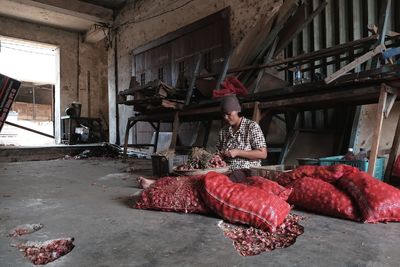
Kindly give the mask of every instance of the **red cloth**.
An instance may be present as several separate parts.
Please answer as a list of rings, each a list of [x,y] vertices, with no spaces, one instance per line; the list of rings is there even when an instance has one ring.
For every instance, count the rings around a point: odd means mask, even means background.
[[[248,94],[247,88],[234,76],[228,76],[221,85],[221,88],[218,90],[213,90],[213,98],[218,98],[234,94],[238,96],[247,96]]]

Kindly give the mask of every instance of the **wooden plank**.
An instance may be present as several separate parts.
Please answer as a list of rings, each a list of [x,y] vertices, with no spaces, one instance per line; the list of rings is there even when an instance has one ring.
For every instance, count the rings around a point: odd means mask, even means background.
[[[273,43],[279,33],[282,29],[289,18],[291,17],[298,7],[297,1],[295,0],[286,0],[279,11],[277,19],[275,24],[271,31],[267,37],[258,49],[257,48],[258,53],[257,56],[251,61],[254,63],[258,62],[261,58],[263,58],[267,50]]]
[[[194,22],[173,32],[167,34],[159,38],[148,43],[133,50],[133,54],[139,54],[168,42],[170,42],[184,35],[200,29],[214,23],[227,20],[229,21],[230,7],[228,7],[221,10],[202,19]]]
[[[331,102],[331,104],[335,104],[331,101],[335,101],[339,99],[352,99],[356,102],[358,97],[366,97],[370,95],[375,95],[379,91],[379,87],[371,87],[361,88],[357,89],[345,90],[333,92],[329,92],[320,94],[316,94],[307,96],[279,100],[262,102],[259,104],[261,109],[285,107],[291,106],[311,104],[317,104],[322,102],[325,103]]]
[[[379,45],[373,50],[368,52],[362,56],[361,56],[332,74],[323,80],[328,84],[335,80],[349,71],[353,69],[357,66],[362,64],[370,59],[374,56],[380,53],[385,49],[385,45]]]
[[[125,135],[124,142],[123,158],[123,162],[126,162],[127,156],[127,151],[129,140],[129,134],[130,130],[136,123],[136,121],[132,121],[131,118],[129,118],[126,125]]]
[[[246,71],[254,69],[269,68],[278,66],[303,60],[313,60],[331,56],[341,52],[346,52],[350,49],[357,49],[364,46],[368,46],[378,39],[378,35],[373,35],[368,37],[358,40],[320,50],[281,60],[277,60],[270,63],[257,65],[251,65],[243,67],[233,68],[229,69],[227,73],[234,73]],[[217,76],[217,73],[213,73],[209,74],[199,75],[198,78],[199,79]]]
[[[259,124],[261,117],[261,111],[259,107],[260,102],[256,101],[254,104],[254,108],[252,118],[252,120],[258,123]]]
[[[299,113],[297,112],[296,111],[294,121],[293,119],[289,119],[291,116],[291,114],[287,114],[289,115],[284,117],[288,118],[286,119],[287,133],[285,138],[284,145],[281,152],[278,160],[278,164],[284,164],[284,162],[287,156],[297,137],[299,133],[298,125],[299,123]]]
[[[203,148],[206,148],[207,146],[208,141],[211,128],[212,124],[212,120],[207,120],[209,121],[203,121],[204,127],[205,125],[204,130],[204,135],[203,144]]]
[[[55,139],[53,138],[56,138],[52,135],[47,134],[30,128],[20,125],[7,121],[4,122],[4,123],[9,125],[15,127],[28,131],[44,136],[51,138]]]
[[[277,3],[273,6],[272,10],[259,19],[255,26],[250,29],[246,35],[235,48],[233,51],[230,63],[230,67],[233,68],[244,66],[252,63],[251,61],[256,55],[256,49],[268,35],[278,12],[281,6],[281,3]]]
[[[263,70],[260,70],[262,76],[259,82],[257,88],[254,87],[258,84],[255,83],[258,81],[252,82],[254,83],[249,86],[249,90],[252,94],[256,93],[259,93],[259,91],[267,91],[275,89],[283,88],[287,87],[291,84],[290,83],[275,76]]]
[[[275,56],[281,52],[290,42],[292,42],[296,35],[302,31],[314,18],[324,10],[328,3],[324,1],[311,13],[307,17],[305,7],[306,9],[306,3],[303,3],[298,9],[295,14],[288,22],[279,34],[279,40],[277,48],[274,54]]]
[[[376,117],[376,123],[375,128],[372,139],[373,144],[372,142],[371,152],[369,160],[368,173],[373,176],[376,163],[381,133],[382,126],[384,115],[384,108],[386,104],[387,94],[386,90],[385,89],[384,84],[381,85],[381,90],[379,99],[377,112]]]
[[[378,29],[379,39],[377,43],[377,45],[383,44],[384,43],[390,17],[391,0],[381,0],[381,8],[379,18]]]
[[[160,130],[160,124],[162,123],[158,122],[157,121],[157,125],[155,130],[156,130],[155,140],[154,147],[154,151],[152,152],[156,153],[157,152],[158,142]]]
[[[179,116],[179,112],[175,112],[173,124],[173,127],[171,141],[169,148],[169,150],[175,150],[176,146],[177,138],[179,130],[180,124]]]
[[[391,0],[383,0],[379,3],[381,4],[381,8],[379,16],[379,20],[378,29],[379,38],[375,46],[377,47],[384,44],[387,31],[388,23],[389,17],[390,19],[390,14]],[[371,63],[371,68],[376,68],[378,64],[378,57],[374,57]]]
[[[271,61],[275,51],[276,47],[277,44],[279,39],[277,38],[276,38],[273,44],[265,58],[263,62],[263,64],[269,63]],[[264,73],[265,73],[264,69],[262,69],[258,71],[258,72],[254,89],[249,92],[251,94],[258,91],[259,86],[261,79],[262,78]]]
[[[20,0],[18,1],[34,7],[42,8],[50,12],[52,11],[82,19],[89,20],[98,23],[108,23],[112,24],[113,20],[113,10],[108,8],[103,7],[98,5],[76,0],[63,1],[55,0]]]
[[[199,72],[201,60],[202,60],[202,55],[203,54],[199,53],[196,60],[196,64],[194,69],[193,72],[191,80],[186,96],[185,102],[185,106],[189,105],[193,92],[193,90],[195,86],[196,78]]]
[[[230,51],[226,57],[225,57],[222,69],[218,76],[217,80],[216,89],[220,89],[221,85],[223,82],[227,74],[228,68],[229,68],[229,64],[231,56],[231,52]]]

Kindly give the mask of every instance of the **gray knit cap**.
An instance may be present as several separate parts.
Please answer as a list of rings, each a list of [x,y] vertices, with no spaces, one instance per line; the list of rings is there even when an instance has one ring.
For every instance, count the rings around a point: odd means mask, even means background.
[[[233,111],[241,112],[241,106],[238,99],[237,99],[236,95],[230,95],[223,97],[221,103],[221,111],[223,114],[227,114]]]

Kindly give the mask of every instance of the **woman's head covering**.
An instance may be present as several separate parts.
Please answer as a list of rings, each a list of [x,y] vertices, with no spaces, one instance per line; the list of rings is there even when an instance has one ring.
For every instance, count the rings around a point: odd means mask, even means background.
[[[224,97],[223,96],[221,103],[221,111],[223,114],[227,114],[232,112],[233,111],[241,112],[241,106],[238,99],[237,99],[236,95],[229,95]]]

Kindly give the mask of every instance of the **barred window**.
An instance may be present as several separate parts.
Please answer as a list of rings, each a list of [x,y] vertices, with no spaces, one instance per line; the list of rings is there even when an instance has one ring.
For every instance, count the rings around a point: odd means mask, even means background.
[[[145,85],[146,79],[145,73],[142,73],[140,76],[140,83],[141,85]]]

